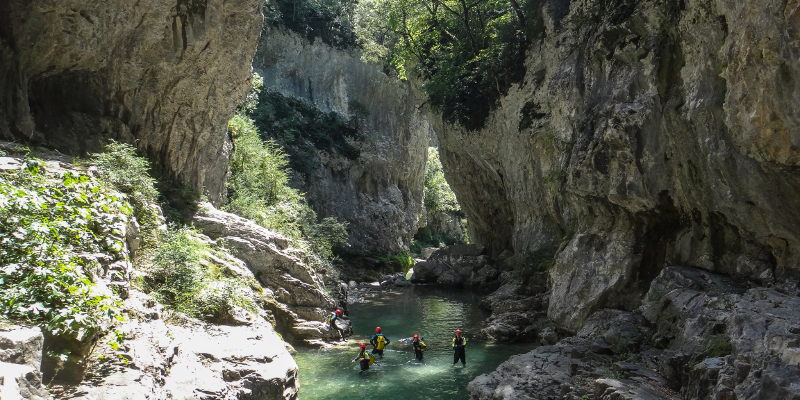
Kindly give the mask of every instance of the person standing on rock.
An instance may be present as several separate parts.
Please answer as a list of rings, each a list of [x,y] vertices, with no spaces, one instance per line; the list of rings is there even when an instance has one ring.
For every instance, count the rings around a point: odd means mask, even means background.
[[[459,328],[455,330],[455,335],[452,341],[452,347],[454,351],[454,358],[453,364],[454,366],[460,359],[462,366],[466,366],[465,355],[465,350],[467,343],[466,338],[462,336],[462,332]]]
[[[360,350],[359,354],[350,362],[354,362],[358,361],[360,366],[360,371],[364,371],[368,370],[370,365],[374,362],[374,356],[366,353],[366,347],[367,347],[365,343],[359,344]]]
[[[375,328],[376,335],[375,333],[370,340],[370,343],[373,347],[372,354],[378,354],[382,360],[383,356],[384,348],[390,343],[389,339],[383,335],[382,330],[380,326]]]
[[[427,346],[420,338],[420,334],[414,334],[412,337],[412,346],[414,350],[416,358],[419,362],[423,360],[424,352]]]
[[[344,333],[342,329],[336,324],[336,320],[340,319],[344,320],[349,319],[344,316],[341,309],[337,309],[330,313],[327,319],[331,329],[336,330],[339,334],[342,340],[344,340]]]

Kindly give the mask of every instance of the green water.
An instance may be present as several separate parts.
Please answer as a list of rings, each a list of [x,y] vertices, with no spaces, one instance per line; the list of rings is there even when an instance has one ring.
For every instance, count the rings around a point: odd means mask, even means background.
[[[350,310],[354,332],[347,346],[328,350],[300,350],[296,357],[300,370],[300,400],[333,399],[401,399],[405,400],[424,399],[467,399],[466,384],[476,376],[493,370],[510,356],[528,351],[531,345],[501,345],[485,343],[473,338],[486,314],[477,307],[478,296],[426,287],[411,287],[403,290],[381,293],[366,303],[351,305]],[[378,359],[368,372],[361,373],[357,364],[350,361],[358,354],[358,343],[367,343],[376,325],[381,326],[385,335],[391,340],[382,360]],[[469,341],[466,355],[467,361],[466,367],[452,365],[453,355],[450,342],[455,328],[464,330]],[[423,363],[417,363],[409,344],[402,343],[398,340],[409,337],[418,332],[428,346]]]

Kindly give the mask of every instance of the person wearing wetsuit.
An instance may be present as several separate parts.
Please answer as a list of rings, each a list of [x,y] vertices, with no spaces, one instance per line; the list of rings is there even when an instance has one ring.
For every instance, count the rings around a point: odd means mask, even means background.
[[[455,335],[452,341],[452,347],[454,351],[454,357],[453,366],[460,360],[464,367],[466,363],[465,358],[465,348],[467,344],[466,338],[461,335],[462,331],[459,329],[455,329]]]
[[[383,357],[384,348],[390,343],[389,339],[385,337],[382,333],[382,329],[378,325],[375,329],[376,334],[371,337],[370,343],[373,347],[372,354],[378,354],[382,359]]]
[[[414,334],[412,337],[412,346],[414,350],[416,358],[419,362],[423,360],[424,352],[427,346],[420,338],[419,334]]]
[[[345,336],[342,329],[336,324],[336,319],[340,319],[344,320],[349,318],[344,316],[341,309],[337,309],[328,316],[328,320],[330,328],[338,332],[343,341]]]
[[[354,362],[358,361],[360,366],[360,371],[365,371],[369,369],[370,363],[370,356],[366,352],[366,344],[363,343],[359,344],[360,350],[359,354],[351,361]]]

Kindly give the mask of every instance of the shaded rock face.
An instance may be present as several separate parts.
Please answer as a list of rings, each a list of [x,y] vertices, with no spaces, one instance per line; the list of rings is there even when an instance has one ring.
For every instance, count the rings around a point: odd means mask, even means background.
[[[800,55],[797,1],[728,1],[690,0],[681,2],[576,0],[560,11],[555,2],[542,2],[542,36],[530,45],[525,82],[510,89],[480,131],[469,132],[434,118],[444,170],[470,221],[471,239],[487,246],[492,256],[510,248],[523,266],[530,255],[547,248],[556,250],[555,265],[550,269],[551,294],[549,314],[561,328],[576,332],[591,312],[604,307],[636,308],[650,281],[667,265],[690,265],[764,283],[798,275],[800,263],[800,195],[800,108]]]
[[[359,144],[360,156],[354,160],[335,154],[320,154],[320,163],[310,172],[301,177],[300,186],[315,211],[322,217],[334,216],[348,222],[352,250],[357,254],[386,253],[407,249],[417,229],[422,207],[424,172],[430,126],[418,108],[409,86],[383,73],[379,65],[371,65],[362,61],[358,52],[335,49],[318,40],[312,43],[296,34],[272,28],[263,35],[252,67],[264,77],[264,87],[284,95],[305,100],[325,112],[336,112],[348,118],[359,115],[364,138]]]
[[[603,399],[800,399],[800,334],[800,291],[796,282],[777,288],[750,287],[727,277],[696,268],[667,267],[653,282],[638,312],[604,309],[591,314],[575,336],[566,338],[551,346],[542,346],[529,353],[513,357],[499,366],[496,371],[478,377],[469,384],[471,399],[579,399],[585,396]]]
[[[443,286],[458,287],[470,287],[482,290],[489,290],[493,287],[497,287],[499,272],[485,253],[485,248],[480,245],[453,245],[436,250],[427,260],[419,262],[414,265],[414,271],[411,280],[415,282],[428,283],[435,283]]]
[[[149,154],[165,172],[180,178],[217,201],[222,199],[230,145],[226,132],[226,123],[234,108],[249,87],[250,64],[262,26],[261,1],[253,0],[185,0],[136,2],[13,0],[0,3],[0,91],[4,95],[0,107],[0,138],[23,140],[78,154],[100,150],[103,142],[109,138],[134,143]]]
[[[193,218],[193,224],[206,235],[225,244],[232,255],[242,260],[251,273],[265,288],[269,297],[273,297],[275,301],[266,305],[274,314],[278,331],[294,344],[317,344],[320,339],[340,340],[340,334],[323,322],[328,313],[335,308],[336,302],[325,290],[322,277],[302,260],[300,251],[291,247],[288,239],[239,216],[215,209],[210,203],[200,204],[199,210]],[[349,324],[343,328],[346,334],[350,331]]]

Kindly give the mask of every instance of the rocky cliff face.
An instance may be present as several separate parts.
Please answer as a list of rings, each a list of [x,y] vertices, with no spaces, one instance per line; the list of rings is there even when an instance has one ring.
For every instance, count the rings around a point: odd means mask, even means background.
[[[800,112],[796,106],[800,95],[800,4],[796,1],[614,1],[574,0],[566,8],[563,2],[542,2],[542,33],[529,49],[524,82],[510,89],[480,131],[470,131],[438,120],[435,124],[446,174],[469,219],[474,241],[486,245],[494,255],[513,249],[515,265],[528,266],[543,254],[556,254],[550,271],[551,292],[548,315],[561,328],[575,333],[593,311],[603,307],[635,309],[652,281],[666,265],[689,265],[767,284],[800,274],[800,196]]]
[[[133,2],[14,0],[0,3],[0,92],[4,94],[0,107],[0,137],[43,144],[73,153],[96,152],[107,137],[133,143],[146,150],[165,172],[181,178],[216,201],[222,198],[230,144],[225,132],[227,120],[249,86],[250,64],[262,24],[259,0],[186,0]]]
[[[325,112],[333,111],[349,118],[359,113],[364,138],[359,144],[360,155],[355,161],[335,154],[319,154],[320,162],[308,173],[301,177],[301,186],[314,210],[322,216],[335,216],[350,223],[349,230],[353,251],[364,254],[391,252],[407,248],[417,228],[422,206],[422,193],[427,145],[430,127],[418,109],[409,87],[383,73],[379,67],[362,61],[358,52],[335,49],[318,40],[313,43],[293,33],[279,29],[270,29],[262,38],[252,67],[264,77],[264,87],[287,96],[306,100]]]

